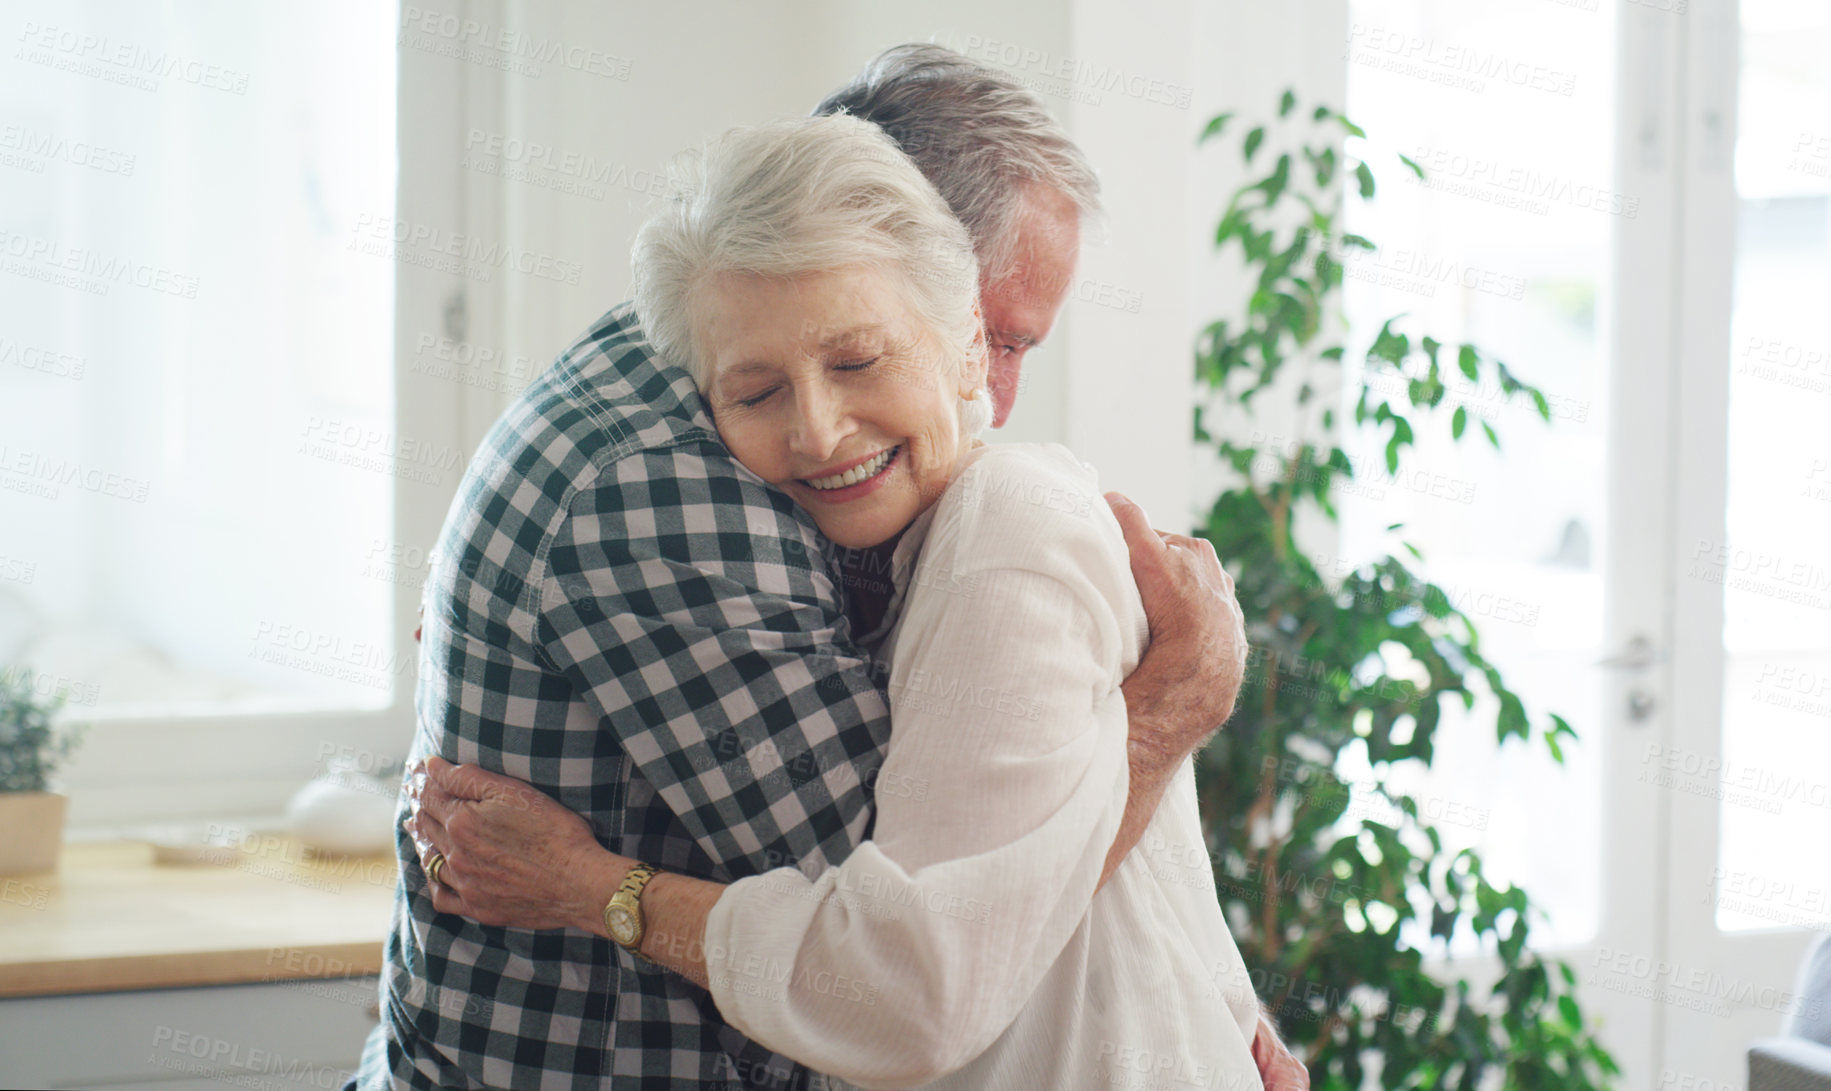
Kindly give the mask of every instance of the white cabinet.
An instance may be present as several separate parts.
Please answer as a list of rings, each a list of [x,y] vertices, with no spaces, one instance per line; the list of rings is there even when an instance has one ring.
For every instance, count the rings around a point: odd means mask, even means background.
[[[375,1025],[376,978],[357,978],[0,1000],[0,1086],[16,1088],[87,1088],[221,1091],[226,1086],[282,1091],[310,1088],[336,1090],[350,1078],[370,1029]]]

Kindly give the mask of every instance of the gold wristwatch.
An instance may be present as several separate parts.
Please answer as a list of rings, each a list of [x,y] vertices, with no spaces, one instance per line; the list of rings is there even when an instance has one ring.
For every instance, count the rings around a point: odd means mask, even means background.
[[[633,952],[638,952],[645,928],[640,903],[640,896],[645,886],[659,872],[655,866],[639,862],[628,873],[603,910],[603,920],[610,938],[619,945]]]

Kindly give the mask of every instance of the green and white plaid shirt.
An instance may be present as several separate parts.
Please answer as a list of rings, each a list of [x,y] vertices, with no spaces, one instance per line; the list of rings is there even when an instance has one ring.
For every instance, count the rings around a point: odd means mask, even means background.
[[[471,463],[443,529],[426,592],[414,756],[434,754],[527,781],[585,818],[607,848],[688,875],[726,882],[790,864],[813,874],[844,859],[871,832],[873,784],[891,729],[880,675],[853,643],[821,536],[790,499],[743,468],[725,449],[688,375],[655,359],[627,305],[610,312],[525,391],[497,423]],[[359,1086],[546,1088],[819,1088],[839,1085],[749,1042],[726,1024],[705,991],[588,933],[489,927],[434,911],[411,839],[398,836],[401,877],[381,988],[383,1015],[358,1075]]]

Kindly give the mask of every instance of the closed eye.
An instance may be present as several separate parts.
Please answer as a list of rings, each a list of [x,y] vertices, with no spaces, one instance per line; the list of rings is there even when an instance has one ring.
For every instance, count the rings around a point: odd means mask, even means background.
[[[869,368],[878,362],[881,357],[835,365],[835,371],[852,372],[862,371]]]
[[[737,399],[737,404],[744,407],[755,407],[761,404],[773,395],[780,388],[772,387],[760,393],[749,398]]]

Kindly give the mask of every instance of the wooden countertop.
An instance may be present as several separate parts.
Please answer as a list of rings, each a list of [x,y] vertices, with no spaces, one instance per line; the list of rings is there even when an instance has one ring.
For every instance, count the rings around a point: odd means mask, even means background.
[[[251,841],[243,850],[224,850],[223,864],[155,865],[151,846],[140,843],[66,844],[58,873],[0,877],[0,997],[9,997],[341,977],[378,973],[397,874],[394,856],[308,859],[295,842],[272,836]]]

